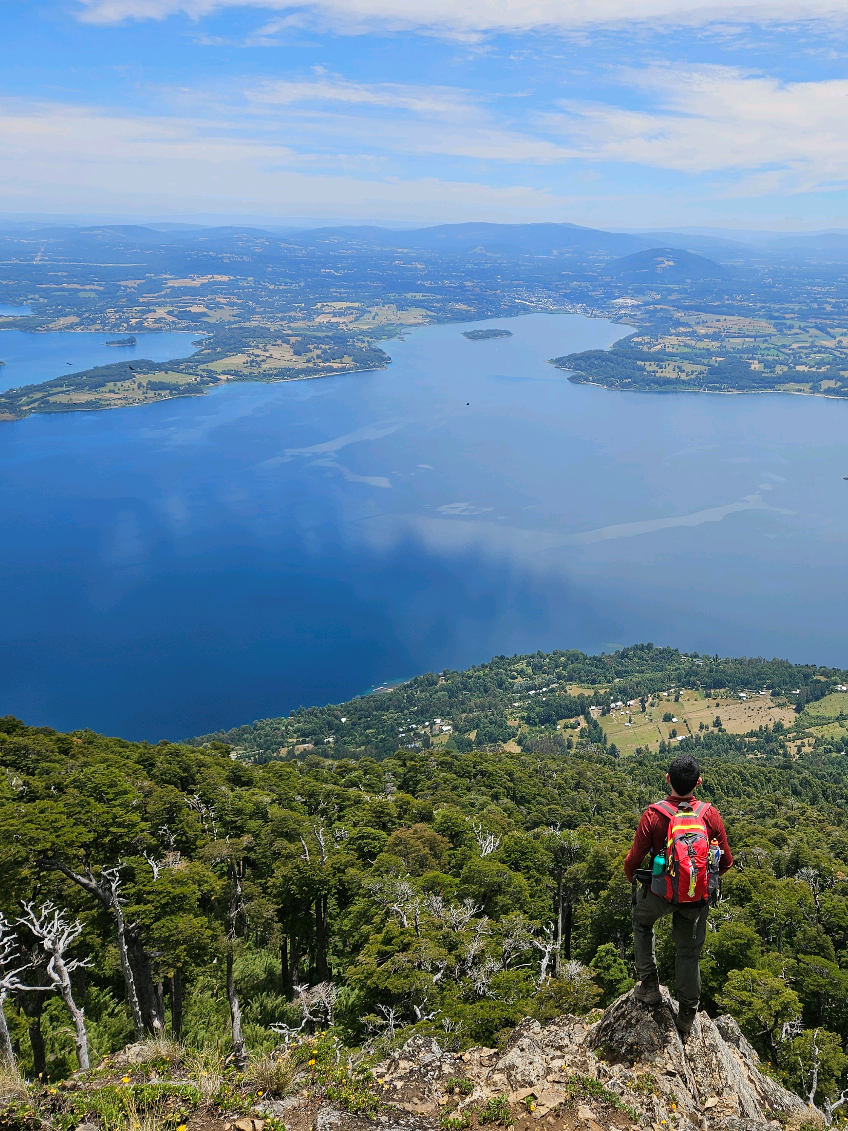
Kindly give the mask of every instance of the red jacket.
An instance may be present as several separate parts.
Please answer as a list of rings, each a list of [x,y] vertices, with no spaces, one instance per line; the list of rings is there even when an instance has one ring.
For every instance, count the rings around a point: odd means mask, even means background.
[[[640,867],[649,852],[654,853],[666,847],[669,821],[669,817],[656,809],[650,808],[643,813],[635,834],[633,845],[624,863],[624,870],[628,881],[632,881],[635,870]],[[717,810],[711,805],[703,812],[703,819],[710,837],[716,839],[722,851],[719,873],[724,874],[732,866],[733,860],[722,819]],[[676,806],[679,801],[685,800],[690,801],[694,799],[692,793],[684,798],[671,793],[666,800]]]

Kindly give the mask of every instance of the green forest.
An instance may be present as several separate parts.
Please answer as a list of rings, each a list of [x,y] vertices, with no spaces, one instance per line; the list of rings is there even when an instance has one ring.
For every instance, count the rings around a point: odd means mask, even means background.
[[[822,1103],[844,1087],[848,1033],[848,755],[843,748],[844,713],[827,712],[847,673],[779,661],[703,657],[646,645],[599,657],[571,651],[496,659],[465,672],[428,673],[392,690],[189,741],[148,744],[0,719],[0,954],[3,1056],[50,1095],[78,1069],[141,1039],[167,1039],[184,1056],[213,1051],[227,1066],[220,1087],[242,1087],[254,1065],[280,1047],[310,1050],[321,1065],[320,1041],[359,1057],[424,1032],[451,1048],[498,1045],[520,1020],[601,1009],[632,985],[631,892],[621,868],[642,809],[663,795],[669,743],[624,756],[604,734],[609,712],[624,699],[643,712],[661,696],[687,689],[717,700],[755,687],[793,711],[797,721],[730,734],[720,720],[682,740],[703,766],[702,796],[721,809],[736,862],[713,912],[703,959],[703,1009],[731,1013],[776,1075],[803,1092],[814,1046],[820,1054],[815,1098]],[[661,980],[674,979],[668,919],[658,928]],[[350,1080],[342,1086],[328,1068],[325,1082],[353,1107],[366,1103]]]

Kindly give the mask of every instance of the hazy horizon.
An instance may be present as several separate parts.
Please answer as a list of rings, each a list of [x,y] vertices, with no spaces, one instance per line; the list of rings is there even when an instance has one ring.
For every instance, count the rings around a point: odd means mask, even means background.
[[[572,225],[593,230],[647,235],[653,232],[669,234],[721,236],[747,242],[760,236],[791,236],[848,235],[848,227],[815,228],[743,227],[739,228],[672,224],[654,227],[610,226],[606,228],[578,224],[570,220],[522,221],[497,220],[427,221],[400,221],[382,218],[344,217],[304,218],[229,216],[194,218],[158,216],[144,217],[124,215],[54,215],[0,214],[0,230],[12,230],[16,228],[65,227],[72,229],[130,226],[146,227],[153,230],[198,230],[228,227],[241,227],[274,232],[303,231],[326,228],[367,227],[404,231],[476,222],[509,225],[529,225],[535,223]]]

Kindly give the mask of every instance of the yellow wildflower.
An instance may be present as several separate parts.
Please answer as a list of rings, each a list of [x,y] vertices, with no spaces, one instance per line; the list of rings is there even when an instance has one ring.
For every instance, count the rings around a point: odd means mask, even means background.
[[[122,1077],[122,1083],[129,1083],[130,1079],[129,1075],[126,1075]]]
[[[316,1061],[314,1057],[313,1059],[309,1060],[308,1065],[313,1067],[316,1063]]]

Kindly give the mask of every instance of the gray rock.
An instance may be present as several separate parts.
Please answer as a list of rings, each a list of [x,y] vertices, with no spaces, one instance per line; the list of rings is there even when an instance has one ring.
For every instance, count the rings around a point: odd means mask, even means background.
[[[675,1095],[676,1110],[695,1126],[716,1126],[731,1131],[748,1131],[765,1127],[778,1116],[788,1126],[806,1122],[823,1126],[822,1114],[759,1070],[759,1058],[732,1018],[725,1016],[714,1022],[701,1011],[690,1036],[683,1042],[675,1027],[676,1004],[663,988],[663,1004],[648,1008],[629,992],[612,1004],[586,1039],[606,1061],[648,1070],[662,1068],[663,1076],[657,1090],[665,1096]]]
[[[804,1123],[823,1127],[823,1115],[761,1072],[756,1053],[730,1016],[713,1020],[701,1012],[690,1035],[684,1042],[675,1025],[677,1005],[664,988],[662,1004],[651,1009],[627,993],[614,1002],[594,1026],[584,1019],[564,1016],[545,1026],[527,1018],[512,1032],[502,1051],[477,1048],[456,1056],[444,1051],[433,1037],[414,1037],[375,1070],[375,1089],[385,1105],[372,1123],[323,1105],[314,1124],[316,1131],[385,1131],[436,1131],[444,1114],[483,1105],[493,1096],[506,1095],[517,1117],[527,1102],[535,1104],[535,1119],[550,1118],[567,1110],[586,1131],[625,1131],[635,1123],[661,1131],[790,1131]],[[605,1093],[573,1091],[576,1076],[599,1081]],[[448,1084],[452,1076],[469,1082],[461,1092]]]

